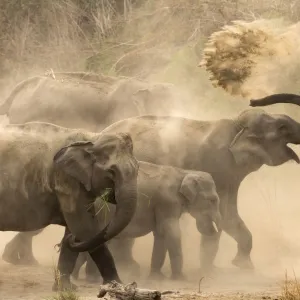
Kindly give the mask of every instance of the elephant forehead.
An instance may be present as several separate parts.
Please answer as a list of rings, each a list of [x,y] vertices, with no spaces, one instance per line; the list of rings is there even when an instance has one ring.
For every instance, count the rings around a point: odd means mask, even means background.
[[[106,146],[117,146],[121,148],[132,148],[133,144],[131,136],[127,133],[119,132],[121,133],[113,134],[104,134],[99,137],[95,142],[95,148],[100,148]]]

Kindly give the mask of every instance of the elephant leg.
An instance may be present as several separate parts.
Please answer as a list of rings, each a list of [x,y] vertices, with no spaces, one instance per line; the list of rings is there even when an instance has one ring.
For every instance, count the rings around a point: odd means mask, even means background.
[[[109,242],[108,246],[111,251],[118,266],[122,267],[120,268],[125,268],[130,270],[130,275],[135,276],[140,276],[140,266],[137,261],[133,258],[132,252],[135,240],[136,239],[130,238],[114,238]]]
[[[70,279],[70,275],[71,275],[75,267],[77,258],[78,258],[79,252],[74,252],[70,250],[66,244],[65,238],[70,232],[68,228],[66,227],[64,235],[62,239],[61,244],[60,252],[58,262],[58,267],[57,267],[59,274],[59,276],[55,276],[55,280],[52,289],[53,291],[64,290],[69,290],[67,289],[76,290],[77,286],[71,283]]]
[[[86,252],[82,252],[80,253],[79,253],[74,269],[72,273],[72,277],[75,279],[78,279],[79,275],[79,272],[81,268],[87,261],[88,254]]]
[[[3,260],[9,263],[16,265],[38,265],[39,263],[35,258],[33,254],[32,244],[33,237],[41,233],[44,229],[34,231],[26,232],[19,232],[11,241],[6,244],[2,257]]]
[[[200,251],[200,268],[204,276],[204,274],[208,274],[213,271],[215,267],[214,265],[214,261],[218,251],[219,247],[219,242],[221,234],[221,231],[220,231],[212,236],[207,236],[203,235],[201,236]]]
[[[86,258],[86,269],[85,267],[86,278],[87,282],[94,283],[96,282],[97,284],[100,280],[100,278],[101,276],[97,267],[91,256],[87,253]]]
[[[71,212],[67,211],[64,212],[64,219],[70,231],[75,238],[75,242],[79,243],[78,242],[90,239],[99,233],[99,225],[98,221],[95,217],[91,211],[87,211],[86,207],[91,199],[87,198],[85,200],[85,194],[83,193],[80,201],[76,201],[76,205],[75,209]],[[114,280],[121,283],[115,264],[114,260],[109,250],[105,244],[101,244],[94,249],[90,249],[89,253],[96,264],[101,275],[103,279],[103,282],[107,283]],[[75,261],[72,257],[72,268],[63,273],[66,279],[70,282],[70,277],[74,269],[78,255],[78,251],[76,254],[76,252],[72,254],[75,259]],[[67,196],[63,196],[60,200],[63,205],[66,201]],[[64,246],[68,247],[64,237],[62,247]],[[69,254],[72,251],[68,249]],[[73,201],[72,197],[70,200]]]
[[[93,250],[89,253],[92,259],[97,266],[103,279],[103,284],[109,283],[110,282],[114,280],[120,283],[122,283],[121,279],[119,277],[115,264],[113,257],[110,252],[106,244],[103,244],[98,246],[95,250]]]
[[[171,279],[176,280],[182,280],[184,279],[183,270],[182,272],[183,266],[183,258],[181,238],[181,232],[178,218],[174,218],[168,220],[163,223],[164,236],[165,240],[165,244],[167,248],[169,254],[172,274]]]
[[[225,232],[229,235],[234,238],[237,243],[238,250],[236,255],[232,262],[232,264],[242,269],[253,269],[254,267],[250,255],[252,248],[252,235],[250,231],[247,227],[242,219],[238,215],[228,220],[224,219],[224,224],[223,228]]]
[[[161,271],[162,268],[165,261],[166,256],[167,252],[167,247],[165,241],[165,239],[163,235],[156,231],[155,230],[153,234],[154,236],[154,241],[152,254],[151,261],[151,268],[149,277],[150,279],[161,280],[166,278],[164,274]]]

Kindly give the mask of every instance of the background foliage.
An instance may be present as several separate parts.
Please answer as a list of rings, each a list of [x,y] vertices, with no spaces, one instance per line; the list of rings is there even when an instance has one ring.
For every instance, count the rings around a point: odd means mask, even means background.
[[[192,94],[215,99],[213,103],[206,104],[203,99],[203,105],[222,105],[218,98],[232,99],[220,89],[213,89],[204,71],[197,66],[201,56],[202,47],[209,34],[235,19],[251,20],[262,17],[268,18],[282,16],[291,21],[298,21],[300,17],[300,2],[296,0],[292,1],[271,0],[158,0],[24,0],[1,0],[0,5],[0,79],[5,87],[9,78],[12,84],[29,76],[43,73],[50,68],[56,71],[93,71],[113,75],[122,75],[175,83],[186,87]],[[230,108],[226,105],[225,110]]]

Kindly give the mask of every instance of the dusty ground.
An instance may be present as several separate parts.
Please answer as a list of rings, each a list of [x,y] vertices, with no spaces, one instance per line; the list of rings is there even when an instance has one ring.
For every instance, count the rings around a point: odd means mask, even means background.
[[[212,278],[203,279],[200,286],[200,293],[198,293],[199,285],[196,279],[196,271],[192,272],[186,282],[174,282],[170,281],[160,282],[151,282],[144,279],[138,280],[138,286],[142,288],[150,288],[157,289],[161,291],[178,291],[179,293],[165,295],[164,299],[182,298],[187,299],[201,299],[205,298],[222,299],[226,298],[247,299],[262,299],[269,296],[275,299],[280,295],[280,282],[273,278],[269,278],[258,273],[254,274],[243,274],[233,269],[234,270],[226,270],[226,273]],[[23,267],[11,266],[2,262],[1,267],[0,300],[20,299],[37,300],[50,298],[55,294],[51,292],[51,288],[53,280],[53,270],[51,266],[27,267]],[[84,299],[95,299],[100,285],[86,284],[83,280],[75,281],[79,288],[79,295]]]

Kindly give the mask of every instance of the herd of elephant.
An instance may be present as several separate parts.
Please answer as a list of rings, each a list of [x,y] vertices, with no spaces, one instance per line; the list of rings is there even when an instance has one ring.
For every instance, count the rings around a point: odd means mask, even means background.
[[[300,162],[297,155],[287,144],[300,144],[300,123],[285,114],[269,114],[261,109],[251,108],[242,112],[234,118],[209,121],[196,120],[182,116],[171,116],[170,112],[185,105],[175,95],[175,87],[170,84],[153,84],[133,79],[108,77],[100,75],[80,73],[59,73],[64,79],[58,79],[47,76],[38,76],[27,79],[17,85],[0,107],[0,113],[8,116],[9,124],[1,126],[0,137],[1,178],[0,183],[0,230],[19,232],[5,247],[2,259],[13,264],[36,264],[32,249],[32,238],[51,224],[65,226],[65,233],[59,245],[58,269],[61,275],[60,284],[55,280],[53,289],[77,288],[71,281],[71,276],[77,278],[80,267],[87,261],[86,270],[87,280],[98,281],[101,275],[104,283],[114,280],[121,282],[116,266],[125,265],[138,272],[139,266],[131,254],[135,239],[153,232],[154,239],[150,270],[150,277],[160,279],[164,277],[161,271],[167,252],[170,258],[172,279],[183,279],[183,257],[179,221],[182,213],[188,213],[194,218],[197,229],[201,235],[200,252],[200,267],[203,272],[212,272],[222,230],[230,235],[237,243],[237,253],[232,262],[235,266],[244,269],[254,269],[250,255],[252,247],[252,235],[238,213],[237,200],[239,186],[247,175],[258,170],[263,165],[278,166],[290,160]],[[251,100],[250,106],[262,106],[277,103],[292,103],[300,105],[300,96],[292,94],[276,94],[261,99]],[[108,205],[108,217],[103,218],[101,206]]]

